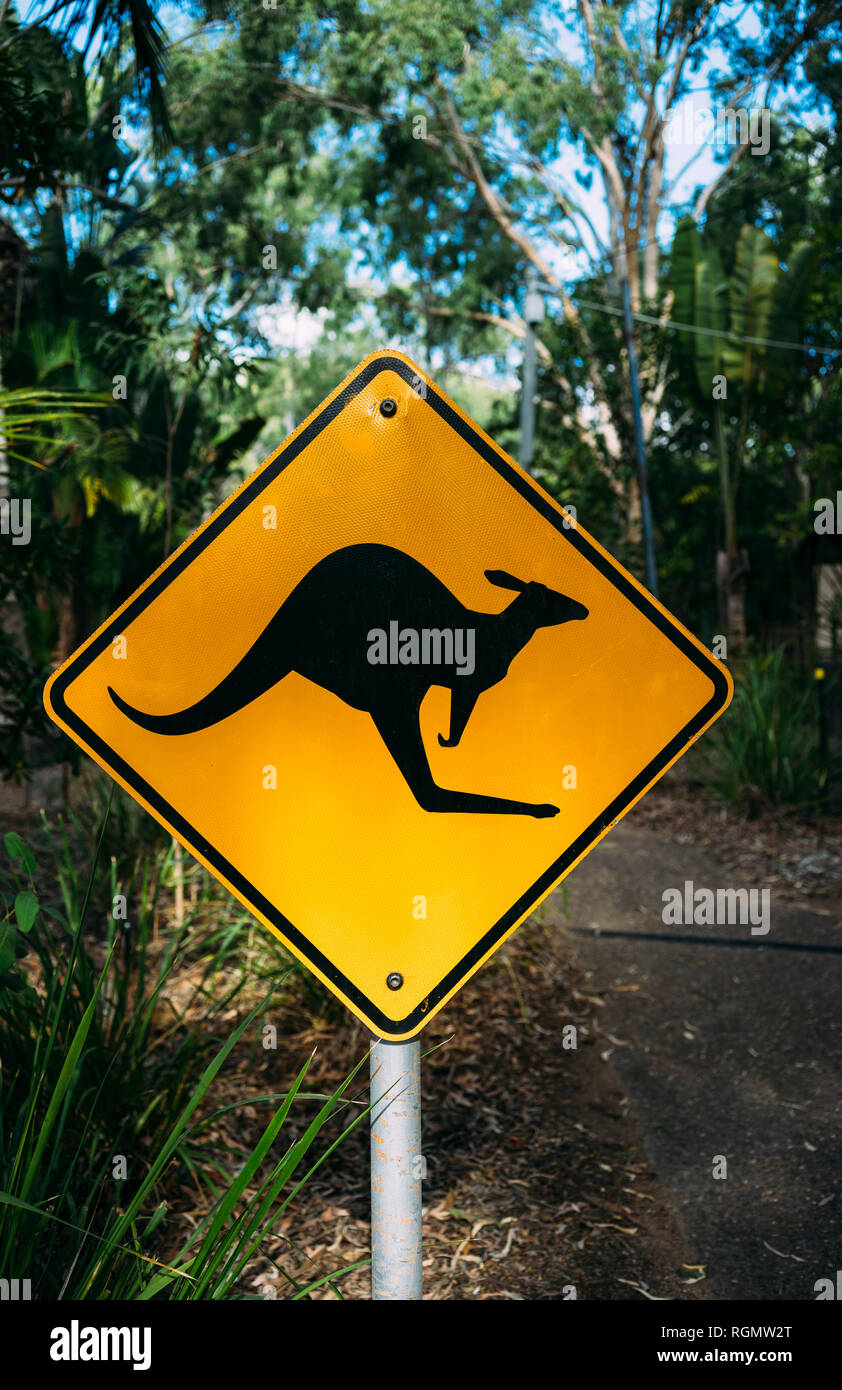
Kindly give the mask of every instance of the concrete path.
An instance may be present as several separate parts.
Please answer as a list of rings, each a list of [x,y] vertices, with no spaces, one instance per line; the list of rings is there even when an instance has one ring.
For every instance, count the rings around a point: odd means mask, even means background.
[[[595,992],[606,998],[603,1026],[618,1041],[610,1058],[655,1171],[671,1191],[679,1224],[697,1263],[706,1265],[707,1282],[697,1290],[712,1298],[814,1300],[817,1279],[834,1279],[842,1266],[842,1019],[842,912],[820,915],[771,899],[771,930],[767,936],[752,936],[749,926],[663,925],[662,892],[692,879],[696,887],[763,887],[733,881],[708,853],[621,823],[567,880],[569,922],[565,918],[561,892],[551,900],[547,917],[563,931],[561,952],[571,950],[589,973]],[[727,1160],[727,1178],[713,1177],[719,1155]]]

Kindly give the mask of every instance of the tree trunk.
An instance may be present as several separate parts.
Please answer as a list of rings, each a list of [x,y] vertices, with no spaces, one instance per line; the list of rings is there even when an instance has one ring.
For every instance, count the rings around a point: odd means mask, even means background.
[[[748,557],[746,551],[719,550],[716,559],[716,569],[719,621],[731,648],[738,650],[744,645],[746,638],[745,605],[745,577],[748,570]]]
[[[731,469],[725,425],[720,401],[714,401],[714,430],[718,455],[724,532],[724,548],[719,550],[716,557],[716,574],[719,623],[731,646],[737,650],[744,644],[746,636],[745,611],[745,578],[748,568],[747,552],[739,549],[737,541],[736,502],[736,469]],[[744,446],[744,430],[741,425],[739,448]]]
[[[627,554],[627,559],[637,560],[641,556],[643,548],[642,515],[642,507],[640,490],[636,480],[630,482],[626,490],[626,501],[624,539],[624,544]]]

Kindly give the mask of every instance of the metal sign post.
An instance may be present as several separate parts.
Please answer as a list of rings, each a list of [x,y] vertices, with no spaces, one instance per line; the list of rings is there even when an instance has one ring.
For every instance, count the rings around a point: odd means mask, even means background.
[[[374,1040],[370,1055],[371,1151],[371,1278],[372,1300],[422,1300],[422,1216],[421,1183],[423,1162],[421,1151],[420,1042],[417,1037],[403,1044]]]

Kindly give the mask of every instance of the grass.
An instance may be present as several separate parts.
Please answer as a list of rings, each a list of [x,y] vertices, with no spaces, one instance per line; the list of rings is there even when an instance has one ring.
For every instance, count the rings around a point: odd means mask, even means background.
[[[756,813],[766,805],[803,813],[815,811],[821,806],[833,767],[833,759],[821,757],[817,683],[811,675],[788,663],[784,647],[769,653],[746,655],[735,669],[735,692],[731,706],[705,738],[699,750],[698,771],[704,783],[717,794],[737,807]]]
[[[237,1281],[308,1179],[368,1112],[362,1104],[350,1108],[350,1089],[365,1058],[331,1095],[305,1091],[309,1058],[286,1090],[220,1104],[219,1083],[257,1032],[259,1018],[279,989],[278,970],[290,967],[274,942],[236,959],[236,938],[244,943],[243,921],[218,921],[205,879],[182,928],[157,936],[172,855],[168,843],[139,853],[118,809],[117,833],[107,810],[100,820],[86,877],[78,869],[78,848],[90,827],[73,819],[43,826],[36,852],[16,835],[7,836],[0,878],[0,967],[0,1276],[32,1279],[34,1297],[45,1299],[214,1299],[244,1296]],[[247,1106],[264,1107],[268,1118],[257,1142],[247,1154],[227,1143],[220,1119]],[[202,1217],[185,1238],[183,1221],[174,1220],[169,1197],[188,1183],[200,1190]],[[179,1016],[161,1026],[162,1004],[174,982],[189,974],[189,995]],[[327,1280],[341,1297],[338,1270],[293,1290],[302,1299]],[[132,905],[128,920],[108,909],[123,901]],[[304,1108],[308,1119],[292,1125],[292,1111]]]

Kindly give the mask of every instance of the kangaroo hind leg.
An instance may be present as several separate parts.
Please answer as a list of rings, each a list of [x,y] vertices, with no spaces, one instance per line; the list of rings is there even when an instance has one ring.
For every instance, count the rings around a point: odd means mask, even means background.
[[[462,792],[440,787],[433,779],[420,731],[419,710],[413,708],[405,714],[397,714],[393,711],[371,710],[372,717],[380,735],[419,806],[427,812],[459,812],[477,814],[519,814],[542,818],[556,815],[559,808],[550,804],[538,804],[467,792]]]

